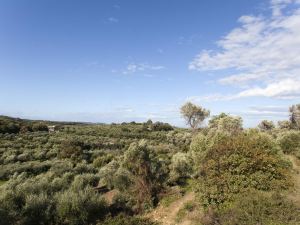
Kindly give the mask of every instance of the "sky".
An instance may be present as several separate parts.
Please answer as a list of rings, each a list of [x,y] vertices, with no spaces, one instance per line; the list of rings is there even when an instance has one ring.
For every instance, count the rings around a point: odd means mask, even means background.
[[[209,109],[212,116],[223,112],[242,117],[246,127],[254,127],[263,119],[278,121],[288,119],[288,107],[300,101],[300,0],[156,0],[100,0],[0,0],[0,114],[24,118],[53,120],[99,122],[109,123],[114,122],[144,121],[148,120],[168,122],[177,126],[184,126],[185,122],[180,115],[180,106],[188,100]]]

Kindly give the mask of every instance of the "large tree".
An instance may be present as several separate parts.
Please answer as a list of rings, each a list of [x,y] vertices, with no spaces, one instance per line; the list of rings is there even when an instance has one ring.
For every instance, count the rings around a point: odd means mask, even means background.
[[[199,127],[203,122],[210,114],[210,111],[205,109],[200,106],[194,105],[194,104],[190,102],[186,102],[181,108],[181,113],[184,118],[189,126],[193,129],[195,129]]]

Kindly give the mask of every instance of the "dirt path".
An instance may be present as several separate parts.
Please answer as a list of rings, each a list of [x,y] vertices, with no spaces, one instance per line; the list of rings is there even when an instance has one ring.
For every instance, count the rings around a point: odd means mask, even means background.
[[[293,192],[289,194],[289,196],[291,199],[292,200],[300,206],[300,160],[298,160],[295,156],[287,155],[286,157],[292,162],[293,168],[293,178],[295,186]]]
[[[146,217],[150,218],[155,221],[159,222],[163,225],[190,225],[192,221],[186,220],[185,220],[179,223],[176,223],[176,217],[178,212],[184,205],[186,203],[190,201],[195,199],[195,194],[194,192],[190,192],[186,194],[181,198],[173,202],[167,207],[159,206],[153,211],[146,215]]]

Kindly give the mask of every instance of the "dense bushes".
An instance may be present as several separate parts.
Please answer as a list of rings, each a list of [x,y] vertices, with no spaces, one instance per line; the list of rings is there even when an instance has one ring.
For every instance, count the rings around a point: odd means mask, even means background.
[[[292,130],[290,131],[282,132],[278,138],[278,141],[279,145],[284,153],[290,154],[294,154],[296,156],[300,159],[300,131],[296,131]]]
[[[184,183],[184,182],[187,178],[191,177],[192,173],[192,161],[189,155],[185,153],[178,152],[172,156],[170,167],[170,177],[169,179],[171,183]]]
[[[108,207],[101,195],[94,190],[93,186],[97,184],[99,180],[97,176],[88,174],[75,176],[69,173],[67,173],[60,177],[56,177],[53,173],[49,173],[31,178],[26,174],[22,174],[13,178],[5,184],[0,187],[0,212],[6,220],[6,224],[18,224],[22,225],[41,224],[86,224],[93,223],[97,220],[104,218],[108,212]]]
[[[118,168],[117,164],[111,165],[113,162],[104,167],[111,168],[109,171],[115,171],[113,172],[106,172],[109,174],[111,173],[115,187],[122,191],[126,191],[131,199],[135,202],[134,209],[135,211],[140,212],[150,207],[151,207],[157,203],[157,196],[159,192],[163,187],[163,182],[165,182],[167,173],[166,168],[164,168],[162,162],[160,161],[156,152],[152,150],[148,147],[146,142],[143,140],[138,143],[132,143],[128,149],[128,150],[124,152],[124,156],[120,162]]]
[[[202,203],[206,206],[213,205],[219,205],[232,200],[235,194],[246,192],[250,188],[267,191],[287,189],[291,184],[289,173],[290,164],[279,156],[276,148],[276,144],[269,135],[253,131],[241,133],[235,136],[220,135],[218,132],[210,143],[205,143],[197,149],[199,153],[198,155],[200,164],[198,169],[199,183],[198,189],[200,194]],[[195,149],[192,144],[193,149]]]
[[[270,194],[262,192],[255,191],[251,191],[246,193],[242,194],[236,196],[235,200],[231,206],[224,209],[216,210],[206,215],[206,218],[203,218],[203,224],[206,225],[212,224],[233,225],[237,224],[242,225],[258,224],[269,225],[280,224],[291,225],[295,225],[299,224],[300,218],[300,208],[295,205],[290,201],[283,196],[277,193]]]
[[[195,188],[199,197],[193,206],[202,204],[206,211],[202,224],[297,224],[299,209],[281,196],[269,197],[276,192],[285,193],[292,185],[290,174],[291,164],[283,158],[283,153],[298,155],[300,144],[300,133],[290,128],[276,129],[266,128],[266,123],[259,129],[242,129],[242,118],[221,114],[209,121],[209,127],[191,131],[172,127],[168,124],[158,122],[113,124],[109,125],[92,125],[82,124],[66,125],[58,132],[40,132],[40,122],[32,121],[12,120],[21,129],[17,133],[0,131],[0,225],[25,225],[29,224],[58,225],[93,225],[97,224],[112,225],[155,225],[151,221],[140,217],[141,213],[156,206],[163,197],[168,195],[175,185],[178,189],[178,193]]]
[[[57,211],[58,221],[62,224],[74,225],[89,224],[93,222],[97,219],[102,219],[105,215],[107,210],[106,203],[100,195],[96,194],[94,190],[88,188],[81,190],[77,191],[73,191],[69,190],[62,193],[56,194],[57,202],[57,207],[56,205]]]

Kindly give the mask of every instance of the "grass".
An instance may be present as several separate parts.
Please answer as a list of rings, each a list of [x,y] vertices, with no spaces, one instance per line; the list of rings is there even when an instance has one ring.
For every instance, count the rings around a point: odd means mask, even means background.
[[[177,194],[168,195],[163,198],[160,202],[162,206],[167,207],[168,207],[174,202],[183,196],[179,193],[175,193]]]
[[[183,207],[179,210],[176,216],[176,221],[177,223],[182,222],[182,221],[186,216],[186,215],[194,210],[196,206],[194,202],[193,201],[189,201],[185,203]]]

